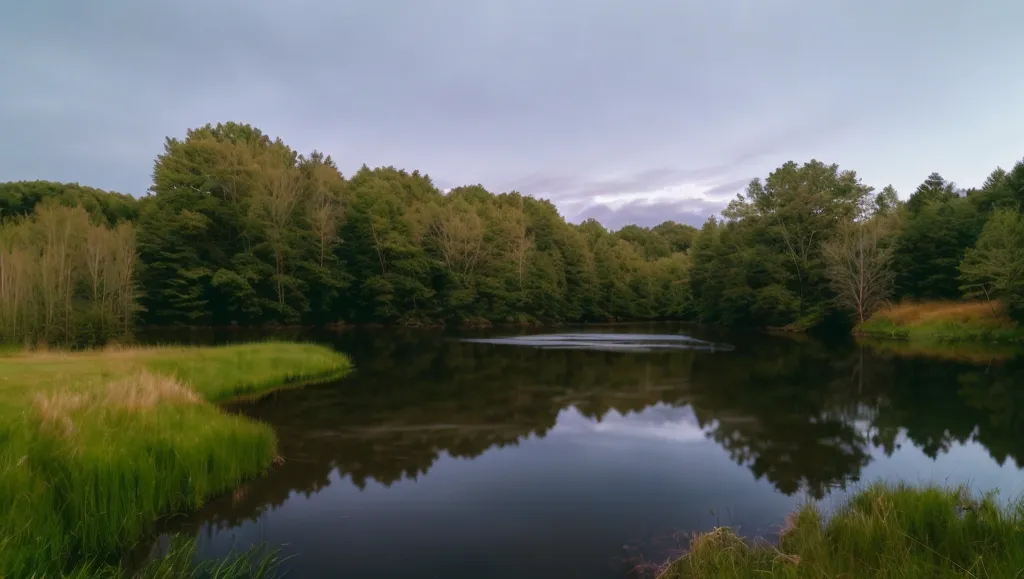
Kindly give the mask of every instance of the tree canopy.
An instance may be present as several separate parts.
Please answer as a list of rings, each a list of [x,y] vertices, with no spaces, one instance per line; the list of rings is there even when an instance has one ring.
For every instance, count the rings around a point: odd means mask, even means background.
[[[131,307],[121,304],[114,317],[156,325],[376,323],[435,324],[550,323],[685,319],[721,324],[809,327],[827,320],[861,320],[890,299],[955,299],[985,290],[992,301],[1024,293],[1005,272],[1016,271],[1022,221],[1014,218],[1024,200],[1024,161],[1007,170],[997,168],[979,188],[963,190],[932,172],[904,203],[890,185],[876,192],[852,170],[816,160],[785,163],[763,179],[754,179],[721,214],[698,229],[669,220],[654,227],[630,225],[613,232],[594,220],[569,224],[551,202],[515,192],[494,193],[477,184],[441,191],[427,174],[390,167],[363,167],[344,177],[332,157],[319,151],[301,152],[247,124],[224,123],[191,129],[181,138],[168,138],[154,164],[152,187],[141,199],[78,185],[38,181],[0,184],[0,223],[7,230],[0,279],[14,276],[14,256],[48,251],[11,232],[39,228],[41,208],[82,208],[85,221],[97,231],[120,231],[136,255],[131,272]],[[72,296],[90,295],[86,276],[72,273]]]

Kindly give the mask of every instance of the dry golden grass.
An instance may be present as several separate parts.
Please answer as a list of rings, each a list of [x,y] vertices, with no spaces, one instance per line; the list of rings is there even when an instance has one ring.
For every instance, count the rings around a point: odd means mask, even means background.
[[[38,393],[34,396],[33,405],[40,418],[42,428],[54,434],[66,437],[75,433],[74,419],[79,413],[106,411],[142,412],[151,411],[161,405],[166,406],[199,404],[204,401],[190,388],[175,378],[155,374],[144,370],[136,374],[84,391],[62,390]]]
[[[189,347],[175,346],[166,347],[158,346],[126,346],[118,344],[109,344],[100,349],[86,350],[69,350],[44,346],[38,346],[28,349],[19,350],[8,355],[9,359],[32,361],[61,360],[103,360],[128,359],[151,354],[174,355],[189,351]]]
[[[1007,324],[1008,320],[1002,312],[998,303],[969,301],[963,302],[937,301],[927,302],[905,302],[877,312],[874,316],[886,318],[899,325],[908,326],[920,325],[935,322],[965,322],[998,326]]]
[[[37,394],[34,400],[33,405],[40,417],[42,429],[50,433],[64,437],[72,435],[75,430],[72,416],[89,404],[86,394],[63,391],[58,393],[45,393]]]
[[[203,401],[194,391],[174,377],[163,376],[144,371],[136,375],[112,382],[107,387],[105,404],[109,407],[133,411],[151,410],[159,405],[180,405],[197,404]]]

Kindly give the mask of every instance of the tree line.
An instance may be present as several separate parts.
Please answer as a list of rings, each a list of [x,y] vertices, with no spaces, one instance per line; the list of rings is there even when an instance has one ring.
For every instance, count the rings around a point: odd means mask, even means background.
[[[890,185],[877,192],[860,181],[855,172],[813,160],[801,165],[789,161],[763,180],[755,179],[722,213],[722,219],[710,219],[702,227],[689,254],[692,264],[688,277],[692,312],[698,320],[715,323],[806,328],[830,320],[861,322],[890,301],[953,300],[966,297],[987,299],[1018,320],[1024,319],[1024,225],[1019,213],[1024,196],[1024,162],[1017,162],[1010,172],[997,167],[980,187],[964,190],[933,172],[903,203]]]
[[[226,123],[189,130],[184,139],[168,138],[155,162],[151,190],[140,198],[69,184],[26,182],[0,184],[0,217],[5,233],[0,251],[0,280],[22,275],[20,295],[33,295],[33,303],[4,300],[4,340],[101,340],[138,322],[151,325],[314,324],[330,322],[424,324],[554,323],[676,319],[760,326],[809,326],[831,319],[862,319],[889,300],[982,296],[1003,301],[1012,313],[1023,308],[1024,280],[1016,281],[1015,251],[1024,229],[1016,209],[1024,193],[1024,163],[1007,172],[998,168],[980,188],[963,191],[934,173],[903,204],[891,186],[876,192],[850,171],[816,161],[785,164],[763,180],[756,179],[717,217],[698,229],[669,220],[652,228],[629,226],[612,232],[593,220],[571,225],[548,201],[513,192],[493,194],[479,184],[441,191],[427,175],[389,167],[361,168],[346,179],[331,158],[315,150],[305,155],[245,124]],[[69,241],[59,324],[42,303],[43,272],[45,257],[60,247],[56,237],[24,233],[44,227],[48,213],[74,210],[76,232],[70,239],[110,236],[108,243],[134,251],[128,290],[108,284],[97,290],[87,242]],[[0,291],[16,291],[6,280]]]

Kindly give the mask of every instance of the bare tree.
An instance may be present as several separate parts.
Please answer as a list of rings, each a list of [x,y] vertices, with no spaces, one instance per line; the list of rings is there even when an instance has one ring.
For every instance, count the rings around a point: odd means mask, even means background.
[[[104,227],[92,227],[87,230],[83,252],[83,260],[87,277],[88,297],[94,314],[93,319],[98,326],[97,331],[101,334],[105,334],[109,325],[114,324],[111,307],[107,273],[110,268],[110,260],[112,256],[111,245],[111,231]]]
[[[136,308],[135,271],[137,259],[132,226],[124,222],[112,230],[104,224],[93,224],[84,209],[47,202],[39,205],[32,216],[0,226],[0,340],[9,341],[74,343],[85,337],[102,341],[121,331],[129,333]]]
[[[35,233],[40,241],[39,271],[37,291],[42,303],[42,337],[46,340],[66,340],[72,338],[73,306],[76,278],[81,266],[81,253],[89,226],[88,215],[82,207],[70,208],[53,203],[44,203],[37,207],[33,221]]]
[[[129,335],[134,321],[134,313],[138,311],[137,290],[135,275],[137,267],[136,235],[133,226],[129,223],[120,223],[108,236],[111,251],[107,279],[114,318],[119,320],[124,334]]]
[[[338,243],[338,229],[341,223],[343,213],[340,196],[337,194],[335,180],[340,180],[337,172],[333,167],[322,164],[316,164],[312,166],[310,178],[311,198],[309,205],[309,219],[312,230],[317,239],[319,247],[319,264],[323,268],[326,256]]]
[[[274,257],[275,273],[274,277],[277,296],[280,304],[284,306],[285,298],[284,285],[285,277],[285,257],[289,249],[287,233],[292,217],[302,196],[302,184],[300,172],[293,166],[265,168],[265,178],[253,202],[253,208],[264,223],[267,242]]]
[[[432,224],[432,230],[449,271],[465,275],[470,274],[479,260],[483,246],[485,227],[484,221],[470,204],[456,201],[446,200]]]
[[[0,339],[15,341],[22,339],[19,332],[23,331],[22,320],[29,308],[32,286],[32,267],[31,256],[19,246],[19,238],[22,228],[15,224],[0,226]]]
[[[524,275],[529,253],[534,244],[532,236],[528,233],[527,220],[523,205],[523,200],[520,196],[518,206],[508,207],[500,217],[500,224],[504,229],[509,241],[509,254],[517,269],[518,277],[518,287],[522,291],[524,282]]]
[[[822,245],[822,252],[826,262],[826,273],[835,292],[838,305],[854,311],[861,323],[888,301],[892,290],[894,275],[891,266],[893,247],[889,239],[890,223],[881,217],[862,222],[847,222],[840,226],[832,239]]]

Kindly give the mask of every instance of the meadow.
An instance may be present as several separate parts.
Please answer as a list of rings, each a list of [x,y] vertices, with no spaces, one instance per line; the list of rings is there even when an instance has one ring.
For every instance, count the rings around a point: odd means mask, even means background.
[[[0,353],[0,497],[13,497],[0,503],[0,577],[115,576],[124,551],[147,536],[159,516],[195,509],[210,497],[232,490],[243,480],[259,475],[277,459],[277,440],[271,427],[221,411],[214,403],[237,397],[252,397],[280,388],[336,379],[350,370],[347,358],[322,346],[274,342],[218,347],[111,348],[84,352],[13,352]],[[164,567],[182,564],[169,560]]]

